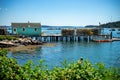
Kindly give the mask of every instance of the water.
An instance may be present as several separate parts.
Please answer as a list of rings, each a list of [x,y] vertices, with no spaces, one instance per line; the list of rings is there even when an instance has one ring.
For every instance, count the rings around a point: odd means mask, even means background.
[[[47,46],[45,45],[36,49],[34,52],[30,53],[26,51],[22,52],[18,52],[14,53],[9,52],[8,55],[9,57],[13,57],[16,58],[19,64],[24,64],[27,62],[25,61],[31,60],[36,64],[38,64],[40,59],[41,59],[45,60],[45,64],[47,64],[49,68],[51,68],[55,66],[60,66],[60,63],[64,61],[65,59],[69,61],[68,62],[76,61],[82,57],[82,58],[90,60],[93,64],[99,62],[103,62],[108,67],[120,67],[120,42],[114,42],[102,43],[88,42],[90,43],[84,42],[78,42],[80,43],[76,42],[73,43],[67,42],[68,43],[64,42],[61,42],[57,43],[51,43],[55,45],[51,46]]]
[[[45,64],[47,64],[49,68],[53,68],[55,66],[60,66],[61,62],[62,62],[66,59],[69,63],[70,62],[76,61],[82,57],[83,59],[87,59],[91,61],[91,63],[95,64],[95,63],[99,62],[103,62],[107,67],[120,67],[120,41],[116,41],[114,42],[107,42],[103,43],[91,42],[62,42],[52,43],[48,44],[51,46],[45,45],[44,45],[38,48],[35,51],[31,52],[27,51],[13,52],[15,53],[11,52],[8,52],[7,56],[10,57],[16,58],[18,63],[22,65],[23,64],[25,64],[28,60],[32,60],[36,65],[38,64],[40,59],[46,60],[45,61],[44,65]],[[116,38],[116,36],[119,37],[120,37],[120,35],[115,33],[119,31],[116,30],[116,32],[114,30],[113,34]],[[110,33],[109,29],[104,29],[104,33],[108,34]],[[57,31],[50,31],[50,30],[46,33],[51,32],[52,35],[52,32],[57,32]],[[59,32],[61,31],[58,31],[58,33]]]

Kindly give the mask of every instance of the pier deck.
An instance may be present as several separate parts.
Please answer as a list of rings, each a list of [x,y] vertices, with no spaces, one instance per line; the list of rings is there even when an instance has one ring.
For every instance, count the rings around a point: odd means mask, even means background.
[[[62,41],[60,42],[64,41],[69,42],[70,41],[74,42],[87,41],[85,42],[93,41],[94,38],[103,37],[110,39],[110,35],[101,35],[103,36],[99,35],[78,35],[80,36],[76,35],[69,35],[65,36],[61,34],[43,34],[45,35],[41,35],[39,38],[40,41],[49,42],[55,42]]]

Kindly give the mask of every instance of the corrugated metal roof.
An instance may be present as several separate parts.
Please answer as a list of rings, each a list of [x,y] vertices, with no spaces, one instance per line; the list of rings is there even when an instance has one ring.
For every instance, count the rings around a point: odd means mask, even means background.
[[[11,23],[12,25],[12,27],[41,27],[41,24],[39,23]]]

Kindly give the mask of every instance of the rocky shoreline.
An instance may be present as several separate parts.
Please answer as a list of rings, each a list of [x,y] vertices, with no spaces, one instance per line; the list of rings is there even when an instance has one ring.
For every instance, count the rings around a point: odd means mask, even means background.
[[[23,45],[23,46],[34,45],[42,45],[44,43],[37,40],[33,40],[32,38],[20,38],[17,40],[6,40],[0,41],[0,48],[4,48],[13,47],[17,47]]]

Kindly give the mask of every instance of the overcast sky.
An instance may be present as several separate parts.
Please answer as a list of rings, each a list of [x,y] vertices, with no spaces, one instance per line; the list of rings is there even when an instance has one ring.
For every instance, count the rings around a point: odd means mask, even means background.
[[[58,25],[65,26],[76,26],[93,25],[97,25],[100,23],[98,22],[104,23],[118,21],[120,20],[120,0],[0,0],[0,25],[11,25],[11,22],[29,22],[27,21],[34,22],[39,22],[43,25],[49,25],[60,26]]]

